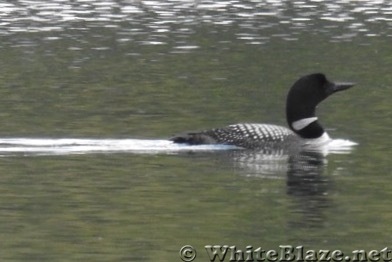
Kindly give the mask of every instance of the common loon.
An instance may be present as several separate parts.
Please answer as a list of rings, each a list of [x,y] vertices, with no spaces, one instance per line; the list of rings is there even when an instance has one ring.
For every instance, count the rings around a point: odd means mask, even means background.
[[[315,115],[316,106],[330,95],[336,92],[348,89],[354,85],[353,83],[334,83],[329,81],[323,73],[317,73],[304,76],[297,80],[288,92],[286,103],[286,118],[289,128],[270,124],[241,123],[213,129],[197,132],[192,132],[176,136],[170,139],[175,143],[184,143],[192,145],[213,144],[218,144],[233,145],[239,147],[251,149],[269,149],[274,150],[289,147],[319,146],[327,143],[331,140],[318,121],[318,119]]]

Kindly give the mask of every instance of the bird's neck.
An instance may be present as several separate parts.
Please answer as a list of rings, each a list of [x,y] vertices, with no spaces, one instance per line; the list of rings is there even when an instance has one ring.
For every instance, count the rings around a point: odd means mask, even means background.
[[[325,132],[323,128],[317,120],[317,117],[311,117],[309,118],[305,118],[295,121],[291,123],[290,128],[297,134],[301,137],[307,139],[313,139],[318,138],[324,135]]]
[[[312,139],[321,137],[325,132],[323,128],[319,122],[317,117],[315,115],[315,107],[309,108],[298,106],[300,107],[287,107],[286,112],[286,116],[289,127],[293,131],[301,137],[307,139]]]

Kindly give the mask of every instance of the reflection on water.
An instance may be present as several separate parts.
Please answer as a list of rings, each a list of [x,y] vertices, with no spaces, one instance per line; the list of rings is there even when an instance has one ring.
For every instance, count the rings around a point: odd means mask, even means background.
[[[115,34],[116,41],[120,44],[134,42],[144,45],[159,45],[172,44],[175,49],[193,49],[199,46],[187,41],[187,36],[196,32],[198,25],[209,25],[213,33],[215,28],[220,31],[233,31],[237,38],[249,44],[263,44],[273,38],[280,38],[288,41],[297,40],[298,31],[313,31],[317,33],[334,32],[332,41],[346,41],[358,35],[371,36],[381,35],[386,36],[391,36],[391,27],[385,26],[392,22],[392,2],[372,0],[366,1],[318,1],[314,0],[298,1],[273,0],[255,1],[208,1],[204,0],[140,1],[69,1],[62,0],[50,1],[33,1],[19,0],[0,4],[0,35],[9,35],[26,32],[32,33],[45,32],[52,32],[56,34],[44,36],[43,41],[53,41],[61,39],[72,39],[79,34],[84,34],[88,31],[93,31],[97,28],[112,30]],[[68,48],[82,48],[83,43],[78,43],[82,45]],[[103,46],[98,48],[103,50],[111,47]],[[16,45],[35,43],[26,43],[10,43]],[[375,34],[374,27],[380,28]]]
[[[286,173],[287,169],[296,170],[296,173],[302,169],[306,171],[308,166],[314,166],[311,164],[317,164],[330,154],[350,154],[357,144],[351,141],[338,139],[334,139],[329,143],[321,147],[315,148],[312,150],[300,150],[300,149],[292,151],[278,150],[273,151],[269,150],[265,151],[263,149],[254,151],[250,150],[239,150],[231,152],[231,157],[235,165],[244,170],[249,176],[260,177],[266,177],[271,178],[277,174]],[[320,161],[316,161],[306,156],[316,156]],[[321,172],[312,172],[316,174]],[[296,164],[292,166],[293,163]]]
[[[317,151],[299,151],[292,154],[282,154],[279,152],[268,154],[264,154],[259,152],[245,151],[235,151],[230,154],[229,160],[248,177],[258,178],[262,184],[263,179],[271,179],[286,180],[287,194],[291,199],[290,211],[294,214],[298,214],[298,216],[293,216],[288,222],[288,226],[294,228],[306,228],[323,227],[326,218],[324,214],[331,205],[331,201],[328,195],[331,183],[330,178],[324,174],[324,170],[327,165],[327,160],[326,155],[330,153],[335,153],[342,154],[351,152],[352,147],[342,147],[340,151],[335,147],[332,151],[323,150]]]
[[[292,215],[287,218],[287,227],[297,230],[303,228],[323,228],[329,219],[325,215],[333,204],[330,197],[332,178],[324,173],[328,163],[325,152],[309,151],[303,151],[290,155],[283,155],[275,154],[269,155],[248,151],[233,151],[225,161],[229,161],[247,177],[253,178],[256,183],[264,184],[268,180],[272,180],[285,181],[286,186],[285,190],[290,202],[287,207]],[[348,153],[351,151],[344,151]]]
[[[256,178],[257,183],[263,184],[267,180],[275,180],[286,181],[286,193],[289,197],[290,203],[288,206],[290,213],[295,214],[287,220],[287,226],[294,229],[305,228],[319,228],[324,226],[327,218],[324,215],[332,205],[329,194],[331,190],[331,177],[327,176],[324,171],[327,166],[327,158],[323,152],[311,151],[303,151],[290,155],[268,155],[247,151],[235,151],[230,154],[228,161],[232,161],[233,165],[241,170],[248,177]]]
[[[329,178],[323,174],[324,168],[326,165],[326,159],[320,154],[316,152],[301,152],[300,154],[290,157],[288,161],[287,182],[287,193],[292,199],[293,203],[292,212],[301,214],[298,219],[290,221],[290,226],[294,228],[301,227],[319,227],[323,226],[325,209],[331,205],[328,195],[330,182],[330,178]]]

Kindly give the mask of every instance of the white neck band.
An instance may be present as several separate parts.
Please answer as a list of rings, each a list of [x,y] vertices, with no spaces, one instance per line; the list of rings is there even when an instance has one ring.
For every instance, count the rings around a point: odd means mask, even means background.
[[[306,118],[295,121],[292,124],[293,129],[297,131],[298,131],[304,128],[310,124],[318,120],[318,118],[316,117],[309,117],[311,118]]]

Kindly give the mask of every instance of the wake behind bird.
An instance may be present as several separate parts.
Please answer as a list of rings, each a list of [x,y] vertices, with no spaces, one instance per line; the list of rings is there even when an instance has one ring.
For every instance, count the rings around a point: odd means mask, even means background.
[[[25,155],[62,155],[81,154],[104,153],[123,153],[146,154],[173,154],[185,152],[209,152],[239,149],[242,149],[236,146],[219,144],[209,145],[198,145],[176,144],[169,140],[157,139],[100,139],[78,138],[0,138],[0,156]],[[325,153],[349,153],[356,143],[348,140],[337,139],[332,141],[325,147],[321,149]]]

